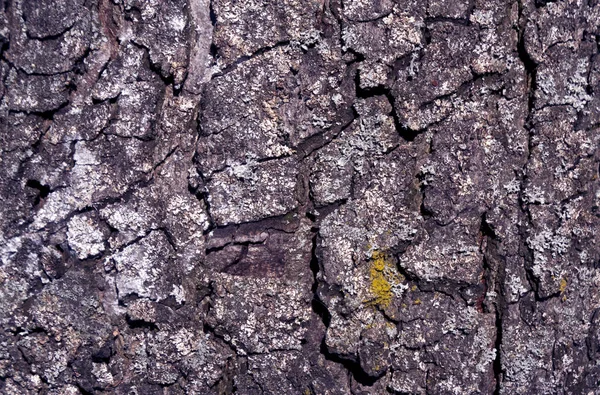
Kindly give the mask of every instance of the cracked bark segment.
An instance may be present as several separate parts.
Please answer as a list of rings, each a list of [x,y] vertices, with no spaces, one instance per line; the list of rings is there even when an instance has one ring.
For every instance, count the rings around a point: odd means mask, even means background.
[[[26,224],[35,207],[35,202],[42,203],[43,185],[38,185],[34,180],[20,179],[19,182],[15,182],[21,169],[20,163],[27,160],[32,153],[27,151],[28,146],[35,143],[44,129],[44,119],[38,116],[21,113],[13,113],[6,116],[0,116],[0,143],[2,147],[0,156],[0,199],[4,203],[0,205],[0,215],[3,219],[0,223],[1,233],[7,240],[18,234],[18,228]]]
[[[401,393],[408,393],[421,395],[426,394],[427,384],[426,386],[427,372],[423,371],[417,371],[411,374],[407,374],[399,371],[394,371],[388,387],[393,391]]]
[[[397,337],[390,346],[392,368],[404,373],[394,374],[392,384],[397,385],[410,386],[420,391],[433,388],[435,392],[442,393],[458,387],[457,391],[468,392],[478,389],[486,393],[493,392],[494,385],[493,376],[493,362],[498,351],[493,348],[496,335],[493,314],[483,314],[473,306],[467,306],[461,301],[440,293],[420,290],[417,286],[413,286],[403,297],[397,316],[399,321]],[[422,388],[418,388],[419,378],[427,373],[427,384]],[[451,369],[454,364],[459,364],[462,368],[458,370]],[[426,283],[420,283],[420,287],[427,288]]]
[[[0,119],[1,132],[0,137],[2,144],[2,153],[5,154],[17,151],[22,150],[35,143],[44,129],[44,119],[37,115],[31,115],[17,112],[19,113],[8,114]]]
[[[511,343],[503,346],[503,366],[506,371],[504,386],[507,391],[530,391],[552,393],[558,388],[568,391],[579,391],[585,394],[597,388],[598,368],[584,363],[587,358],[589,341],[597,338],[597,334],[590,330],[593,326],[596,307],[587,303],[596,303],[596,297],[586,300],[568,298],[563,302],[559,297],[544,301],[537,301],[531,293],[518,304],[511,305],[508,310],[504,328],[507,338],[514,339]],[[598,286],[597,279],[583,276],[572,279],[569,289],[587,289],[595,293]],[[548,338],[554,339],[549,343]]]
[[[16,111],[33,112],[41,113],[56,110],[68,103],[69,99],[70,87],[73,77],[70,73],[49,76],[29,75],[11,69],[6,80],[7,90],[4,100],[9,109]]]
[[[593,181],[596,169],[594,164],[597,160],[596,147],[599,139],[597,129],[581,130],[574,130],[576,119],[576,113],[572,108],[560,106],[546,109],[536,114],[534,119],[535,131],[532,140],[530,159],[527,165],[528,178],[525,187],[524,194],[526,203],[542,205],[567,202],[581,193],[593,192],[588,189],[589,181]]]
[[[471,10],[471,2],[467,0],[463,0],[455,2],[447,0],[429,0],[427,7],[427,12],[430,17],[435,18],[440,18],[465,19],[469,17],[469,13]]]
[[[587,103],[583,110],[580,111],[578,125],[579,128],[590,129],[595,125],[600,124],[600,100],[597,94],[592,94],[588,99]],[[600,59],[597,55],[591,57],[589,74],[588,77],[588,84],[586,88],[586,92],[598,92],[600,88]]]
[[[162,386],[175,384],[180,375],[179,367],[206,360],[207,373],[197,375],[197,380],[206,383],[214,382],[214,377],[218,371],[219,365],[223,364],[222,358],[218,357],[211,363],[207,363],[207,359],[211,350],[224,352],[202,334],[192,328],[179,328],[174,327],[146,335],[146,350],[149,360],[154,363],[148,365],[147,372],[150,384],[157,384]],[[209,370],[217,370],[212,372]]]
[[[257,391],[265,393],[315,393],[340,394],[350,393],[347,377],[342,368],[336,368],[334,363],[326,360],[319,352],[309,353],[296,351],[277,351],[269,354],[251,355],[241,361],[239,368],[246,370],[247,374],[236,377],[236,386],[240,392],[253,393]]]
[[[566,2],[550,2],[543,7],[535,7],[534,2],[527,2],[523,4],[525,10],[523,14],[525,21],[524,42],[527,52],[537,62],[543,62],[546,58],[545,52],[553,46],[562,44],[572,49],[576,50],[583,40],[585,31],[598,33],[596,21],[600,12],[596,4],[584,3],[577,3],[573,1]]]
[[[396,100],[396,109],[402,123],[411,129],[420,130],[419,123],[415,118],[419,117],[423,104],[433,101],[437,98],[454,93],[461,85],[472,78],[471,63],[475,56],[474,51],[477,40],[477,29],[474,27],[458,25],[447,22],[439,22],[430,27],[431,43],[426,46],[421,57],[415,62],[411,62],[399,72],[400,76],[392,91]],[[444,64],[445,68],[438,68],[438,64]]]
[[[173,295],[179,304],[185,300],[184,296],[179,295],[178,291],[182,281],[181,276],[181,268],[177,268],[172,259],[173,250],[164,233],[160,231],[153,231],[136,243],[128,246],[108,258],[107,266],[113,265],[116,272],[115,279],[116,288],[121,301],[132,295],[149,298],[153,300],[163,300]]]
[[[516,9],[496,2],[476,3],[468,23],[441,18],[428,20],[426,33],[427,43],[417,56],[396,63],[398,78],[391,91],[396,99],[395,106],[402,124],[412,130],[419,131],[445,117],[448,113],[447,106],[452,94],[459,90],[461,86],[478,75],[498,73],[505,73],[509,82],[503,90],[508,99],[523,94],[525,85],[516,52],[517,36],[513,29],[517,16]],[[444,68],[437,68],[437,64],[445,64]]]
[[[41,39],[60,34],[75,24],[85,12],[84,2],[80,0],[61,0],[53,2],[40,2],[33,0],[24,0],[22,5],[24,24],[29,35],[37,39]]]
[[[164,88],[160,78],[150,70],[146,51],[129,44],[124,50],[122,55],[109,64],[94,87],[92,96],[99,101],[111,100],[117,103],[115,113],[110,124],[105,133],[123,137],[137,137],[148,140],[154,137],[157,112],[161,101]]]
[[[520,85],[521,64],[515,51],[519,38],[514,26],[518,23],[519,13],[519,4],[515,2],[485,1],[476,1],[469,4],[469,9],[468,24],[474,24],[481,29],[474,50],[475,54],[471,64],[473,71],[478,74],[495,73],[505,73],[508,80],[513,79],[512,83],[506,87],[505,95],[510,99],[512,95],[510,91],[517,88],[511,85]]]
[[[480,250],[479,241],[479,232],[480,222],[477,218],[473,221],[464,220],[459,223],[424,231],[414,239],[414,244],[408,247],[406,253],[401,256],[399,264],[408,271],[421,279],[432,281],[448,280],[476,284],[480,282],[483,271],[483,255]]]
[[[409,147],[401,147],[387,157],[380,159],[354,199],[333,212],[323,222],[319,233],[321,240],[320,246],[323,262],[322,274],[325,282],[343,286],[348,279],[349,293],[363,293],[369,286],[355,288],[352,284],[352,273],[358,270],[357,274],[365,268],[363,262],[370,257],[365,254],[371,250],[379,250],[383,252],[397,248],[402,249],[403,243],[409,243],[417,233],[415,228],[421,220],[414,199],[416,193],[411,165],[411,153]],[[354,260],[361,261],[363,267],[355,267]]]
[[[223,225],[253,221],[268,217],[283,215],[294,210],[298,205],[298,196],[296,191],[298,171],[294,158],[258,163],[249,163],[231,167],[214,175],[207,184],[208,196],[211,216],[217,225]],[[233,201],[237,202],[233,206],[229,203]]]
[[[64,381],[74,381],[77,363],[70,364],[69,361],[84,360],[90,357],[91,350],[99,348],[110,337],[111,327],[109,323],[102,319],[103,311],[102,303],[97,293],[90,293],[88,289],[102,286],[102,281],[98,282],[89,274],[82,270],[68,272],[64,277],[45,288],[42,293],[33,299],[29,312],[32,319],[25,323],[25,330],[29,332],[37,332],[39,337],[37,343],[34,338],[25,338],[21,340],[22,346],[26,348],[33,362],[35,373],[50,386],[55,386]],[[80,346],[87,344],[89,348]]]
[[[57,113],[54,118],[44,137],[51,144],[56,145],[63,143],[69,143],[81,140],[89,141],[97,138],[107,128],[113,117],[113,107],[108,101],[97,105],[77,107],[71,107],[66,111]],[[86,119],[86,125],[81,125],[81,118]]]
[[[253,354],[266,354],[273,351],[300,350],[307,331],[306,327],[311,317],[310,296],[309,290],[296,287],[297,282],[290,280],[261,279],[226,275],[219,275],[214,277],[214,287],[216,292],[211,311],[208,318],[208,322],[218,336],[222,338],[236,350],[240,355]]]
[[[199,340],[193,353],[186,355],[183,361],[181,370],[188,379],[185,390],[189,392],[193,392],[214,393],[216,389],[227,388],[222,385],[224,376],[226,376],[232,355],[232,351],[215,339],[204,336],[196,336]]]
[[[213,42],[223,63],[228,66],[239,58],[252,55],[261,48],[271,47],[279,43],[287,41],[294,41],[307,45],[314,44],[320,35],[322,28],[326,28],[327,23],[323,21],[324,3],[319,0],[309,0],[301,3],[291,0],[279,2],[269,0],[263,1],[252,1],[240,3],[217,0],[212,3],[212,9],[215,15],[215,29]]]
[[[535,104],[536,108],[542,108],[548,106],[570,105],[577,110],[582,110],[592,98],[589,94],[589,84],[588,79],[590,68],[590,57],[595,51],[595,43],[583,41],[578,49],[574,51],[565,45],[559,44],[550,48],[544,53],[545,57],[544,62],[537,67],[536,80]]]
[[[384,8],[384,4],[366,4],[362,2],[353,2],[348,5],[344,4],[343,14],[349,18],[348,22],[343,24],[342,34],[343,48],[359,54],[366,59],[359,66],[359,85],[363,90],[383,86],[389,87],[395,78],[394,73],[394,64],[397,60],[411,55],[416,56],[416,52],[424,46],[424,38],[422,32],[424,21],[424,8],[415,2],[410,1],[403,5],[397,4],[387,10],[377,12],[377,5]],[[371,20],[361,20],[373,13],[381,15]]]
[[[483,393],[596,393],[599,381],[600,307],[597,240],[599,211],[598,175],[599,1],[402,0],[266,1],[193,0],[143,1],[0,1],[0,382],[0,392],[11,394],[147,393],[460,394]]]
[[[188,191],[186,183],[178,175],[178,162],[183,159],[175,152],[155,176],[151,185],[139,188],[118,201],[109,203],[99,211],[100,217],[115,230],[108,241],[112,248],[121,248],[148,234],[152,230],[161,229],[168,233],[171,242],[181,256],[192,261],[204,256],[204,240],[202,233],[209,228],[210,222],[205,203],[199,200]],[[161,198],[168,192],[172,197],[166,202]],[[186,262],[186,267],[195,266],[193,262]]]
[[[597,176],[598,159],[595,148],[598,135],[594,129],[573,131],[574,113],[573,109],[562,107],[547,108],[535,116],[536,131],[532,139],[532,147],[530,159],[527,166],[527,178],[523,192],[525,202],[528,206],[531,223],[528,234],[527,243],[533,255],[530,269],[538,287],[537,291],[540,297],[547,297],[561,293],[561,284],[572,275],[570,266],[574,264],[588,264],[596,260],[598,253],[595,243],[587,244],[593,230],[598,227],[597,219],[593,214],[597,185],[593,181]]]
[[[385,96],[377,96],[367,99],[357,99],[354,107],[359,116],[359,120],[354,122],[314,155],[315,163],[309,179],[313,202],[319,207],[349,198],[351,194],[355,173],[364,176],[369,170],[369,163],[371,158],[380,156],[393,149],[399,144],[399,137],[394,125],[394,118],[390,115],[392,108],[389,102]]]
[[[210,233],[207,246],[206,266],[216,271],[233,275],[242,276],[272,278],[285,278],[299,281],[303,279],[308,283],[312,275],[305,263],[311,259],[312,237],[308,221],[299,221],[298,215],[287,215],[284,220],[290,219],[293,224],[292,231],[272,227],[267,223],[254,223],[248,224],[248,229],[244,232],[229,234],[226,227],[221,233],[218,229]]]
[[[98,255],[105,250],[104,242],[105,242],[108,231],[99,226],[94,217],[86,214],[72,217],[68,224],[68,241],[71,248],[75,250],[79,259],[86,259],[92,256]]]
[[[231,71],[214,79],[208,85],[201,112],[201,137],[198,144],[198,160],[200,172],[207,176],[223,167],[252,159],[256,160],[288,156],[294,153],[302,142],[317,133],[339,128],[351,119],[349,102],[354,94],[347,82],[345,67],[335,62],[340,60],[339,47],[328,41],[323,41],[306,52],[296,47],[290,46],[279,47],[244,62]]]
[[[485,296],[477,302],[481,307],[497,312],[499,318],[501,318],[504,303],[511,304],[519,301],[526,293],[531,291],[530,276],[526,269],[526,264],[528,257],[522,238],[523,228],[526,221],[525,214],[520,207],[512,205],[509,200],[489,210],[482,219],[482,227],[481,231],[482,237],[481,250],[484,254],[484,273],[481,284],[485,287]],[[512,198],[519,196],[515,191]]]
[[[318,251],[321,269],[318,275],[321,283],[318,293],[320,298],[328,306],[331,317],[327,332],[326,343],[330,352],[345,359],[356,360],[358,342],[362,327],[375,319],[373,304],[385,311],[393,308],[406,286],[400,273],[396,273],[394,253],[405,249],[415,236],[420,217],[414,200],[416,191],[414,183],[414,147],[401,146],[387,156],[373,160],[371,172],[358,185],[356,197],[336,210],[324,219],[319,230],[320,241]],[[390,273],[385,272],[376,284],[373,270],[384,270],[375,266],[378,254],[388,254]],[[379,292],[384,292],[386,297],[380,297]]]
[[[0,79],[1,81],[5,81],[8,74],[10,70],[10,67],[6,62],[0,61]],[[6,90],[6,87],[4,83],[0,86],[0,99],[4,98]],[[3,48],[5,44],[9,40],[3,41],[2,40],[3,38],[0,33],[0,48]],[[3,56],[3,51],[4,50],[0,49],[0,56]]]
[[[597,284],[596,275],[589,272],[587,257],[596,255],[595,244],[587,242],[589,236],[597,227],[596,218],[592,216],[594,200],[588,193],[597,190],[597,159],[588,146],[595,137],[595,130],[585,120],[592,97],[588,95],[591,69],[590,47],[586,36],[573,32],[587,24],[586,16],[598,12],[585,6],[571,8],[565,21],[571,18],[578,18],[576,23],[558,23],[555,13],[567,4],[545,4],[528,14],[524,33],[522,55],[528,68],[532,84],[530,104],[530,152],[520,193],[524,212],[528,216],[521,229],[527,250],[525,266],[531,289],[505,310],[502,337],[511,341],[502,341],[502,366],[505,376],[502,386],[506,391],[550,393],[557,391],[587,393],[594,387],[598,376],[595,367],[581,362],[586,358],[587,343],[596,335],[588,329],[593,326],[597,303],[594,297],[573,298],[572,292],[576,289],[583,295],[596,292]],[[578,54],[570,59],[558,57],[560,53]],[[561,81],[553,84],[556,75],[561,75]],[[525,374],[536,379],[525,381]],[[544,38],[539,34],[551,32]],[[551,28],[549,21],[557,21]],[[552,343],[543,340],[553,338]],[[577,374],[573,366],[579,366]]]
[[[226,370],[233,352],[218,339],[202,330],[202,324],[194,313],[184,307],[176,310],[162,304],[143,299],[138,299],[128,305],[129,327],[119,334],[112,346],[113,354],[105,362],[113,377],[113,383],[103,386],[107,391],[116,386],[116,391],[126,391],[134,387],[143,388],[147,391],[153,391],[157,388],[174,385],[182,377],[187,377],[186,382],[182,386],[182,391],[201,391],[207,393],[213,393],[211,389],[218,385]]]
[[[146,174],[152,170],[152,164],[150,159],[151,145],[138,140],[129,140],[123,145],[123,139],[112,136],[108,136],[91,142],[78,142],[75,147],[71,172],[67,175],[68,186],[57,190],[49,194],[43,206],[37,211],[31,227],[35,229],[40,229],[51,223],[56,223],[65,218],[73,211],[82,209],[106,198],[117,197],[125,192],[130,184],[146,179]],[[111,157],[115,155],[121,155],[121,162],[111,162],[102,160],[105,155]],[[124,168],[122,163],[129,163],[131,168]]]
[[[132,21],[133,27],[134,41],[149,49],[149,56],[152,63],[158,65],[161,75],[166,78],[173,76],[174,84],[180,84],[184,81],[189,60],[189,48],[186,41],[190,24],[187,11],[188,1],[182,0],[174,0],[163,2],[148,2],[136,0],[126,0],[124,4],[126,16]]]
[[[395,5],[392,12],[374,21],[350,23],[341,30],[345,48],[352,50],[374,60],[380,57],[380,61],[390,66],[395,60],[416,50],[422,46],[422,38],[421,27],[423,23],[423,10],[415,3],[409,2],[405,6]]]
[[[523,126],[525,121],[524,106],[524,98],[509,101],[503,98],[488,97],[486,101],[482,100],[481,92],[499,86],[497,81],[488,84],[484,79],[473,86],[470,90],[472,97],[454,100],[456,112],[431,129],[435,134],[431,138],[431,154],[421,166],[420,173],[422,188],[424,193],[423,208],[440,224],[448,224],[458,217],[465,216],[480,217],[488,207],[493,207],[517,192],[519,188],[517,172],[521,170],[526,159],[527,147],[527,133]]]
[[[13,34],[10,45],[7,49],[5,57],[11,64],[27,74],[50,75],[72,71],[82,73],[85,66],[83,62],[87,55],[100,43],[101,37],[97,32],[97,15],[94,11],[94,7],[88,8],[80,1],[62,1],[51,5],[47,2],[17,2],[12,9],[12,22],[23,18],[25,25],[23,29],[12,29]],[[44,18],[50,18],[53,14],[56,19],[44,21]]]
[[[381,18],[392,12],[394,6],[394,2],[390,0],[384,0],[372,2],[361,0],[348,0],[343,3],[343,15],[350,20],[353,21],[365,22]]]
[[[82,26],[79,28],[70,30],[57,39],[40,41],[36,40],[25,39],[21,42],[15,43],[14,47],[9,50],[6,55],[7,59],[14,63],[14,65],[28,74],[36,74],[49,75],[65,73],[70,71],[79,72],[83,67],[83,61],[89,52],[92,45],[96,43],[99,38],[91,35],[91,29],[88,22],[87,26]]]
[[[43,238],[37,234],[30,237],[15,237],[8,239],[4,239],[0,250],[2,262],[1,272],[0,294],[2,295],[1,304],[2,310],[7,313],[0,318],[4,330],[23,323],[24,315],[18,308],[32,295],[35,285],[43,281],[48,281],[43,274],[43,269],[47,265],[39,266],[44,260],[44,254],[51,251],[39,249],[44,242]],[[6,281],[11,277],[15,277],[14,281]]]

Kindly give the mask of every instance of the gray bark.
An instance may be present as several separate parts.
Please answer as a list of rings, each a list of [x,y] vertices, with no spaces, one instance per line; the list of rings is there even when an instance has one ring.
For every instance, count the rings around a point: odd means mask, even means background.
[[[600,135],[600,5],[599,1],[499,0],[5,0],[0,7],[0,392],[7,394],[583,394],[600,394],[600,193],[599,187]]]

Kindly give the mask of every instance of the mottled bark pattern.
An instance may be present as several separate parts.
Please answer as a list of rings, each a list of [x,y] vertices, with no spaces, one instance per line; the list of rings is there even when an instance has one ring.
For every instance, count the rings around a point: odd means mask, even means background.
[[[599,394],[600,382],[600,55],[600,2],[593,0],[7,0],[0,3],[0,388],[2,394]]]

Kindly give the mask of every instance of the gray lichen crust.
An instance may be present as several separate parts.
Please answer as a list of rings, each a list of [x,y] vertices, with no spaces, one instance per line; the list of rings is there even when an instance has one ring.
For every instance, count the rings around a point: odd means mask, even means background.
[[[0,2],[0,394],[587,394],[600,393],[600,2],[567,0],[9,0]]]

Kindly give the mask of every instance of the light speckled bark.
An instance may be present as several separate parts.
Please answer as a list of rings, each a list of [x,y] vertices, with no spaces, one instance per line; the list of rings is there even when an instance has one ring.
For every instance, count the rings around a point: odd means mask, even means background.
[[[0,6],[0,392],[8,394],[539,394],[598,394],[600,386],[600,188],[600,2],[593,0],[428,0],[6,0]]]

